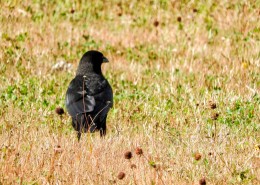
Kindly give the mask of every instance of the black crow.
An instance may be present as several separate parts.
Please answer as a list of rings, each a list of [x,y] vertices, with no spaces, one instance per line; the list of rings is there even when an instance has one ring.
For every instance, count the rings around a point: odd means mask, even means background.
[[[102,63],[108,62],[108,58],[104,57],[102,53],[97,51],[92,50],[85,53],[82,57],[79,64],[78,68],[76,72],[76,76],[70,83],[66,93],[66,106],[69,113],[72,118],[72,125],[77,132],[78,139],[80,139],[82,132],[86,132],[88,131],[93,132],[99,129],[100,133],[100,137],[105,136],[106,132],[106,120],[109,110],[113,105],[113,94],[111,86],[102,74],[101,67]]]

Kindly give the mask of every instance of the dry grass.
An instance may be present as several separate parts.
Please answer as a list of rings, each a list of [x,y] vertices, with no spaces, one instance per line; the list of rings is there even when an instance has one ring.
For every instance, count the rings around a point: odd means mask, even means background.
[[[0,184],[196,184],[203,183],[203,177],[208,184],[260,184],[259,148],[260,140],[259,130],[260,116],[260,46],[259,1],[240,1],[192,2],[182,3],[178,1],[142,1],[121,2],[113,1],[62,2],[14,1],[0,2],[1,9],[0,16],[0,79]],[[100,139],[98,134],[85,134],[79,143],[76,136],[70,124],[70,118],[66,113],[62,120],[55,113],[55,107],[64,106],[64,95],[68,84],[73,76],[80,57],[86,50],[95,49],[102,51],[111,62],[104,66],[104,73],[114,89],[114,108],[110,111],[108,121],[108,136],[104,139]],[[56,70],[52,67],[61,60],[71,64],[72,68]],[[124,158],[125,151],[132,151],[133,157],[129,160]],[[141,147],[144,154],[139,157],[135,152],[136,147]]]

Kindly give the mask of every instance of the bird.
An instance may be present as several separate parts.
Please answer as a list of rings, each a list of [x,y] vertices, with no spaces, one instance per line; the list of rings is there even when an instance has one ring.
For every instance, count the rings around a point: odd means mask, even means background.
[[[66,92],[65,102],[67,110],[72,119],[72,126],[76,131],[78,140],[80,140],[82,133],[99,131],[101,137],[105,137],[107,128],[106,123],[107,115],[109,111],[113,106],[113,92],[111,87],[109,83],[102,73],[101,65],[110,61],[100,52],[95,50],[90,50],[85,53],[80,60],[78,67],[76,71],[76,75],[70,83]]]

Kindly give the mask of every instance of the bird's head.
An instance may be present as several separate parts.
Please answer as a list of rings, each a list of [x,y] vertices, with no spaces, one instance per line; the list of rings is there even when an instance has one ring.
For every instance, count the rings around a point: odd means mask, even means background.
[[[101,52],[93,50],[89,50],[91,51],[86,52],[82,57],[79,64],[77,71],[77,75],[84,75],[89,72],[93,72],[95,73],[102,74],[101,69],[101,64],[109,62],[108,60]]]

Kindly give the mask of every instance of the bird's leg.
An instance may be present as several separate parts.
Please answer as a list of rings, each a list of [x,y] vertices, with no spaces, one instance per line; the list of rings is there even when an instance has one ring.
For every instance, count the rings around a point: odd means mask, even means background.
[[[104,124],[100,129],[100,137],[104,138],[106,134],[106,121]]]
[[[76,128],[77,132],[77,136],[79,142],[80,141],[81,135],[82,132],[84,128],[83,124],[84,120],[84,116],[82,114],[80,118],[80,123],[77,122],[77,130]]]
[[[77,135],[78,141],[80,141],[81,135],[81,131],[77,131]]]
[[[101,127],[100,132],[100,137],[103,138],[104,138],[106,134],[106,130],[103,130]]]

